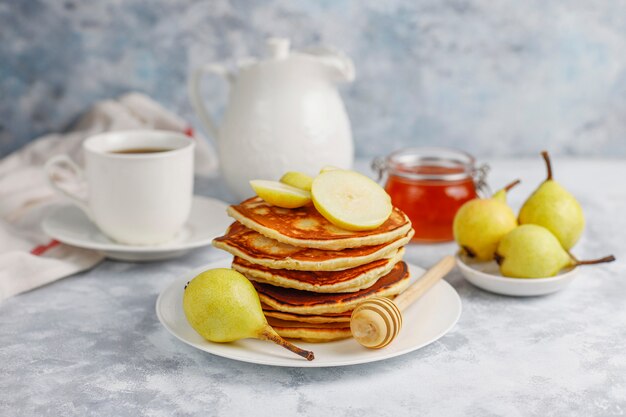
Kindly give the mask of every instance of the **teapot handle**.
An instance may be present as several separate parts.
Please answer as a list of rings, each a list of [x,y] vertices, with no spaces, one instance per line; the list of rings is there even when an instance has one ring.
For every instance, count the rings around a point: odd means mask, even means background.
[[[217,140],[219,139],[218,133],[219,129],[217,124],[213,119],[206,107],[200,93],[200,84],[202,76],[206,73],[218,75],[230,82],[232,81],[232,76],[226,67],[222,65],[212,63],[214,64],[207,64],[193,71],[188,83],[188,92],[192,106],[202,122],[212,136]]]

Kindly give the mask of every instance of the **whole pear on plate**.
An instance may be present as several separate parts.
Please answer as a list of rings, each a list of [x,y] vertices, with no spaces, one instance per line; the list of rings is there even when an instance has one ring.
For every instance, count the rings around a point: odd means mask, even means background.
[[[522,207],[519,214],[519,224],[534,224],[542,226],[548,229],[557,237],[564,249],[569,250],[578,240],[585,226],[585,218],[581,207],[576,198],[557,182],[553,178],[551,163],[547,152],[543,150],[542,155],[547,165],[547,178],[527,200]]]
[[[512,230],[518,225],[514,212],[506,203],[507,192],[521,181],[517,180],[495,193],[491,198],[478,198],[468,201],[457,211],[453,223],[453,232],[455,240],[467,255],[481,261],[492,260],[498,244],[502,237]]]
[[[500,267],[500,271],[503,276],[517,278],[540,278],[556,276],[563,269],[580,265],[593,264],[604,262],[610,262],[616,259],[611,255],[600,259],[585,261],[579,261],[564,249],[559,241],[548,229],[541,226],[529,224],[530,225],[521,225],[509,232],[499,243],[495,256],[496,261]]]
[[[268,323],[263,313],[258,294],[252,284],[240,273],[231,269],[219,268],[206,271],[198,275],[186,285],[183,297],[183,308],[186,318],[193,329],[206,339],[213,342],[229,342],[245,338],[255,338],[274,342],[309,360],[314,360],[313,352],[303,350],[281,338]]]

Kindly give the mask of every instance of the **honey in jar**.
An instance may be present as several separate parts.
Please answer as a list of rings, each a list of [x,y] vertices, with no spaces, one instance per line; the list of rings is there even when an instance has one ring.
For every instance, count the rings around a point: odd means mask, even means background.
[[[486,189],[484,178],[488,167],[475,168],[475,159],[470,155],[461,151],[443,148],[411,148],[395,152],[384,158],[377,158],[372,165],[382,178],[385,173],[387,177],[385,188],[395,206],[405,212],[412,222],[415,233],[412,241],[427,243],[453,241],[452,223],[457,210],[466,202],[477,197],[478,190]]]

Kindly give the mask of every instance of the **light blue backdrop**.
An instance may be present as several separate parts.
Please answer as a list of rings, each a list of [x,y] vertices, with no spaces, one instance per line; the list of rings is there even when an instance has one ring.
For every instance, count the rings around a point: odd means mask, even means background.
[[[93,101],[132,90],[146,92],[174,111],[197,124],[187,99],[184,84],[189,70],[205,62],[262,54],[263,39],[271,35],[289,36],[295,48],[319,43],[338,46],[355,60],[358,80],[341,88],[352,122],[358,155],[367,156],[388,153],[391,149],[414,145],[440,145],[460,147],[478,155],[530,155],[547,146],[554,153],[584,155],[626,156],[626,6],[622,0],[576,0],[494,1],[490,0],[350,1],[346,0],[306,1],[156,1],[3,0],[0,4],[0,156],[43,133],[62,130]],[[216,82],[206,90],[218,102],[222,100],[223,90]]]

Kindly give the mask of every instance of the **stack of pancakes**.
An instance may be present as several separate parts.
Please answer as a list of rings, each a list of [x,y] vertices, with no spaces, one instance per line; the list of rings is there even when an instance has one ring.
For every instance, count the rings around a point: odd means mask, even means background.
[[[408,217],[395,207],[386,222],[374,230],[357,232],[341,229],[327,221],[312,205],[294,209],[287,209],[269,205],[257,196],[228,208],[228,214],[236,220],[229,228],[224,236],[214,239],[213,245],[234,255],[232,267],[247,277],[254,285],[259,295],[268,321],[281,336],[319,342],[351,337],[349,323],[352,310],[362,301],[375,296],[395,296],[404,290],[410,281],[407,265],[402,261],[405,245],[410,241],[413,231]]]

